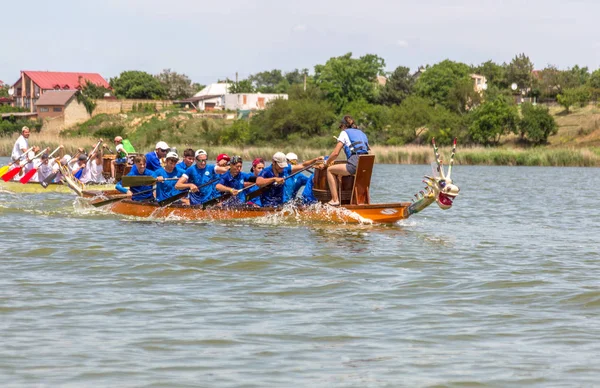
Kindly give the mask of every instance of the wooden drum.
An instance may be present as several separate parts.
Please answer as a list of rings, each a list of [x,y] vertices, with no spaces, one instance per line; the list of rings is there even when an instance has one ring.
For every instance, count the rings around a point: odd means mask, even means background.
[[[103,177],[108,180],[111,176],[111,167],[112,161],[117,157],[114,155],[103,155],[103,165],[102,163],[103,169]]]
[[[331,195],[327,179],[327,168],[314,170],[313,187],[313,195],[321,202],[327,202],[331,200]],[[340,198],[342,204],[350,204],[355,177],[353,176],[346,176],[342,177],[342,187],[339,194]],[[345,161],[337,161],[333,164],[345,164]]]

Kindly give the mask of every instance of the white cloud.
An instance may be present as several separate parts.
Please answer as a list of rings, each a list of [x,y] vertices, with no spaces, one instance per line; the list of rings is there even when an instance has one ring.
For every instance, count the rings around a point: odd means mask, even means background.
[[[397,46],[404,48],[409,46],[408,42],[405,40],[398,40],[396,43]]]

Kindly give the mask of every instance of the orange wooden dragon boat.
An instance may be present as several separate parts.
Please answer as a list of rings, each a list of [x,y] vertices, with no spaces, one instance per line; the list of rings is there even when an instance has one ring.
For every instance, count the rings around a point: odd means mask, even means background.
[[[105,206],[111,212],[122,215],[142,218],[184,220],[223,220],[253,218],[273,216],[292,217],[298,219],[316,221],[354,223],[395,223],[423,210],[435,202],[443,210],[450,209],[460,189],[453,183],[451,176],[453,161],[456,150],[456,140],[454,140],[452,153],[446,174],[434,140],[433,147],[437,165],[437,176],[425,176],[425,189],[416,194],[413,202],[386,203],[376,204],[371,203],[369,192],[374,159],[373,155],[360,155],[356,175],[344,177],[337,182],[341,196],[341,204],[338,208],[324,204],[331,199],[325,171],[316,169],[313,180],[313,194],[320,202],[309,206],[297,205],[299,206],[287,205],[281,208],[255,207],[247,206],[226,208],[218,205],[207,208],[200,206],[189,206],[177,203],[162,207],[157,202],[139,202],[116,197],[115,191],[82,191],[81,196],[90,198],[92,204],[106,201],[114,196],[115,200]]]

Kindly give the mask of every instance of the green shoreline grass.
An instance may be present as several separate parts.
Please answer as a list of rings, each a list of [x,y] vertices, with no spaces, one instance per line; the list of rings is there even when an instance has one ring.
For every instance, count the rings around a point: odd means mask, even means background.
[[[556,148],[540,147],[524,149],[514,148],[498,148],[470,147],[462,148],[458,145],[454,164],[467,165],[529,166],[584,167],[600,167],[600,148]],[[211,159],[215,158],[220,153],[226,153],[230,155],[241,155],[247,162],[259,156],[268,160],[276,151],[294,152],[302,159],[307,159],[322,155],[328,155],[333,148],[308,148],[300,146],[291,146],[283,150],[273,147],[248,147],[242,148],[230,146],[207,146],[197,145],[192,148],[203,148],[208,152]],[[376,157],[376,162],[383,164],[428,164],[435,160],[431,146],[374,146],[372,152]],[[62,139],[66,153],[73,154],[79,146],[88,151],[98,139],[78,137],[76,138]],[[32,133],[29,143],[45,147],[56,148],[60,143],[56,135],[48,135],[37,133]],[[0,137],[0,156],[9,156],[17,136],[9,137]],[[442,159],[446,164],[449,160],[451,151],[450,147],[441,147],[440,152]],[[172,148],[176,146],[178,154],[182,154],[187,145],[171,144]],[[137,150],[145,152],[150,150]]]

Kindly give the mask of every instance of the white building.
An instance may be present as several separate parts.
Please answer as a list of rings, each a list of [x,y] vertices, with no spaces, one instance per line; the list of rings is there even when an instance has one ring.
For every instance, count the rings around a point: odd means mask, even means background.
[[[179,101],[175,101],[175,103],[184,104],[189,104],[199,111],[228,110],[260,110],[265,109],[267,103],[272,100],[277,98],[288,99],[288,94],[282,94],[245,93],[233,94],[227,93],[231,85],[228,83],[215,83],[207,86],[192,97]]]
[[[267,103],[272,100],[280,98],[288,100],[288,94],[274,94],[252,93],[240,93],[238,94],[228,94],[224,96],[225,98],[224,108],[228,110],[260,110],[265,109]]]

